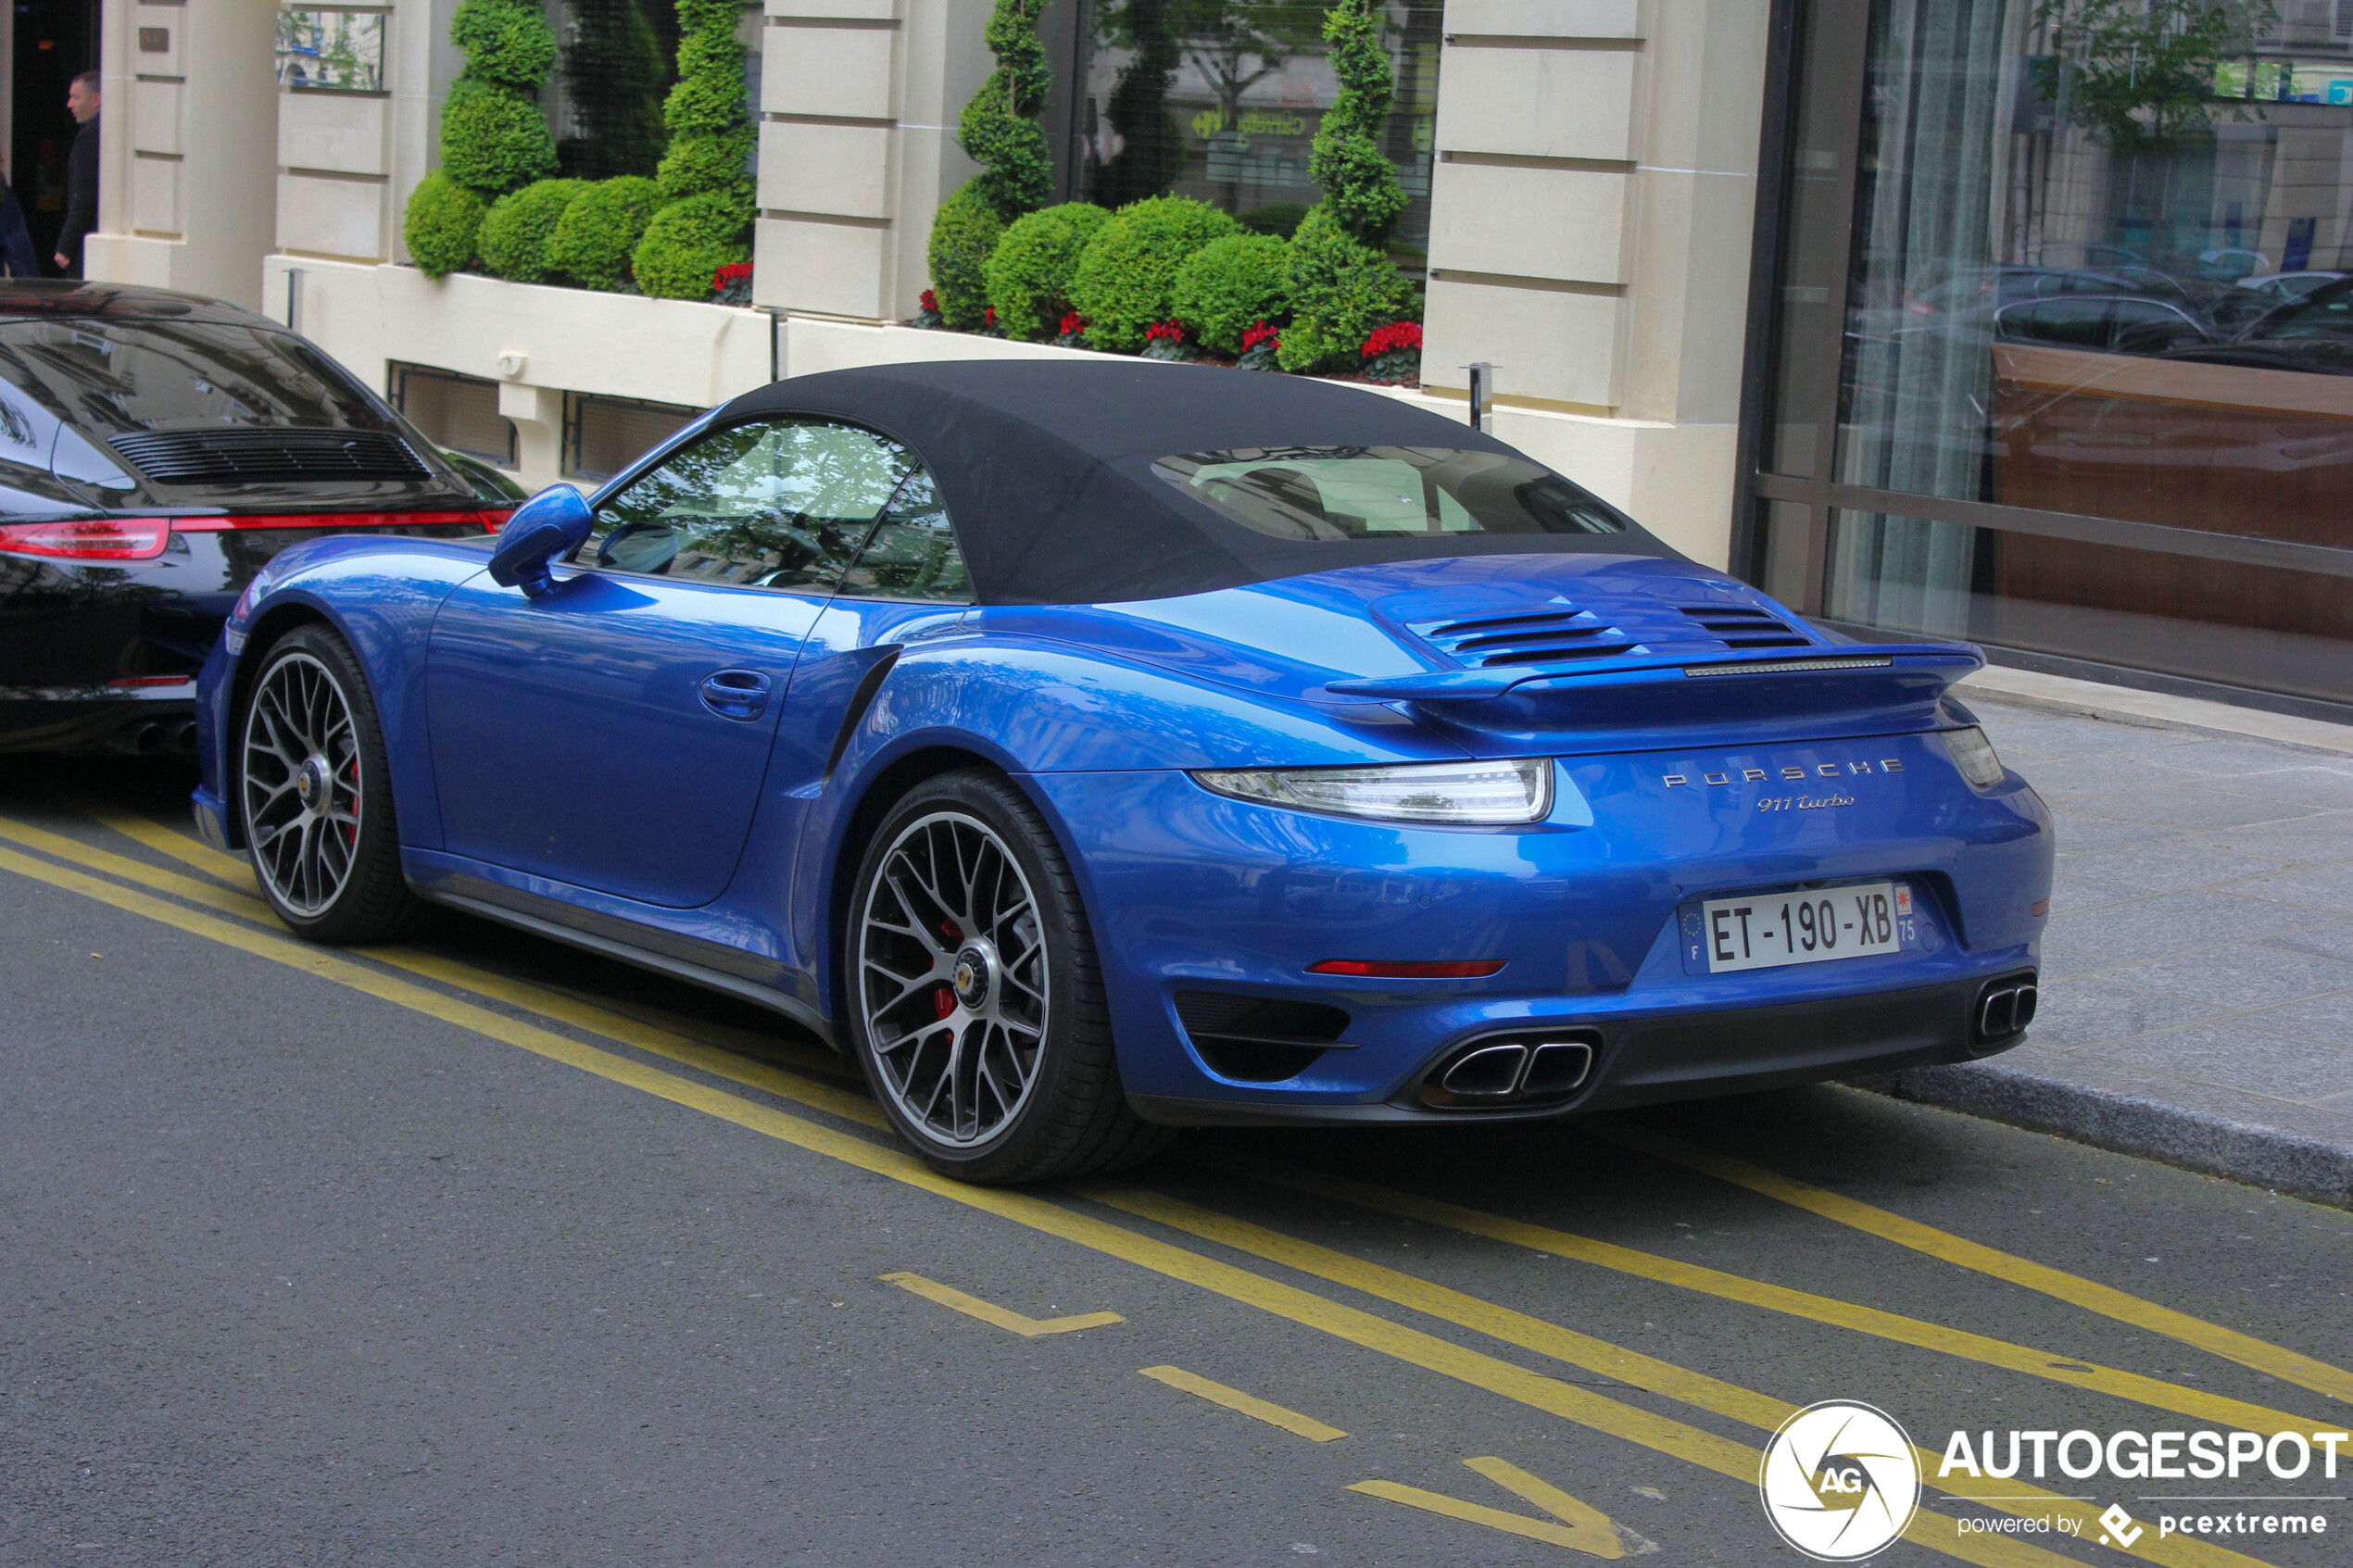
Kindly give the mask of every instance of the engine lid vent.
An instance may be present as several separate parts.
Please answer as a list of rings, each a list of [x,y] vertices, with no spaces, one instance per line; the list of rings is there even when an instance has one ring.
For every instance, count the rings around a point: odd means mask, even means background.
[[[363,431],[260,427],[126,433],[111,437],[108,444],[147,479],[166,483],[193,484],[299,482],[308,480],[414,480],[431,477],[431,470],[405,441],[393,433]]]
[[[1746,606],[1680,606],[1681,613],[1695,621],[1700,628],[1715,635],[1728,649],[1810,646],[1810,639],[1768,611]]]
[[[1556,610],[1514,615],[1414,622],[1408,628],[1427,642],[1468,668],[1571,663],[1616,656],[1638,656],[1649,652],[1634,638],[1589,611],[1566,606]]]

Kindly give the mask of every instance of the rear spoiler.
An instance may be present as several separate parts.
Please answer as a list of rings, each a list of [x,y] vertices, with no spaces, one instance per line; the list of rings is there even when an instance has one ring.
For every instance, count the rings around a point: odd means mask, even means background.
[[[1412,705],[1441,726],[1534,736],[1569,732],[1618,732],[1613,738],[1632,741],[1640,731],[1713,726],[1728,743],[1746,733],[1784,732],[1794,720],[1817,732],[1886,733],[1937,724],[1937,703],[1949,685],[1983,666],[1983,656],[1970,644],[1905,644],[1845,645],[1766,658],[1732,653],[1680,659],[1603,659],[1568,671],[1516,668],[1434,671],[1404,676],[1332,681],[1324,689],[1333,697]]]

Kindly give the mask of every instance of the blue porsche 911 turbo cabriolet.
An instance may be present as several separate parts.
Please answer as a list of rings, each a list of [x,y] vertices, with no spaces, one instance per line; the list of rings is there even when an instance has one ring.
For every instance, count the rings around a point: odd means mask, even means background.
[[[519,926],[771,1006],[855,1059],[893,1124],[935,1168],[977,1182],[1039,1181],[1136,1160],[1181,1125],[1537,1119],[1982,1056],[2017,1043],[2032,1015],[2052,865],[2048,814],[1946,690],[1981,662],[1971,647],[1829,636],[1738,581],[1683,558],[1577,485],[1474,429],[1340,384],[1202,368],[1004,361],[843,370],[780,382],[716,408],[587,499],[561,485],[531,500],[495,538],[327,538],[277,555],[246,591],[201,679],[201,826],[214,843],[245,849],[272,907],[297,934],[333,944],[387,937],[436,904]]]

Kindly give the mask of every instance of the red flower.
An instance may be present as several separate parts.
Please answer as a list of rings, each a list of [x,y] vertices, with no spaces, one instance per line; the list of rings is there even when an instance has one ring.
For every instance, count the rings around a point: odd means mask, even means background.
[[[714,273],[712,287],[714,291],[723,289],[731,282],[751,278],[753,270],[752,265],[747,261],[721,266]]]
[[[1067,312],[1060,320],[1059,334],[1065,336],[1073,336],[1083,332],[1087,324],[1084,319],[1076,310]]]
[[[920,307],[924,312],[937,313],[938,308],[935,290],[927,288],[922,291],[919,299]]]
[[[1160,341],[1182,342],[1187,331],[1178,321],[1168,320],[1151,325],[1147,330],[1147,339]]]
[[[1369,359],[1397,350],[1420,350],[1423,345],[1423,332],[1419,322],[1399,321],[1375,330],[1362,345],[1361,357]]]
[[[984,320],[984,326],[995,326],[997,318],[997,314],[993,306],[985,307]]]
[[[1263,345],[1272,347],[1278,345],[1278,332],[1262,318],[1244,332],[1241,341],[1243,352],[1247,353]]]

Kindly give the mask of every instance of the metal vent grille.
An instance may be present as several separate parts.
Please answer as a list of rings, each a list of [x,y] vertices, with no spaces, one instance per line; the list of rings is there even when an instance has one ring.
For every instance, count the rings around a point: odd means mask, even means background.
[[[108,444],[148,479],[170,483],[195,484],[327,480],[411,480],[430,477],[431,470],[401,437],[390,433],[357,431],[248,428],[135,433],[112,436]]]
[[[1624,632],[1587,611],[1565,608],[1554,612],[1413,623],[1410,629],[1431,645],[1469,668],[1569,663],[1619,655],[1639,655],[1649,651]]]
[[[1739,661],[1711,665],[1685,667],[1683,671],[1687,677],[1706,677],[1891,667],[1892,658],[1881,656],[1862,656]]]
[[[1726,647],[1734,649],[1810,646],[1810,639],[1768,611],[1741,606],[1684,606],[1681,613],[1718,638]]]

